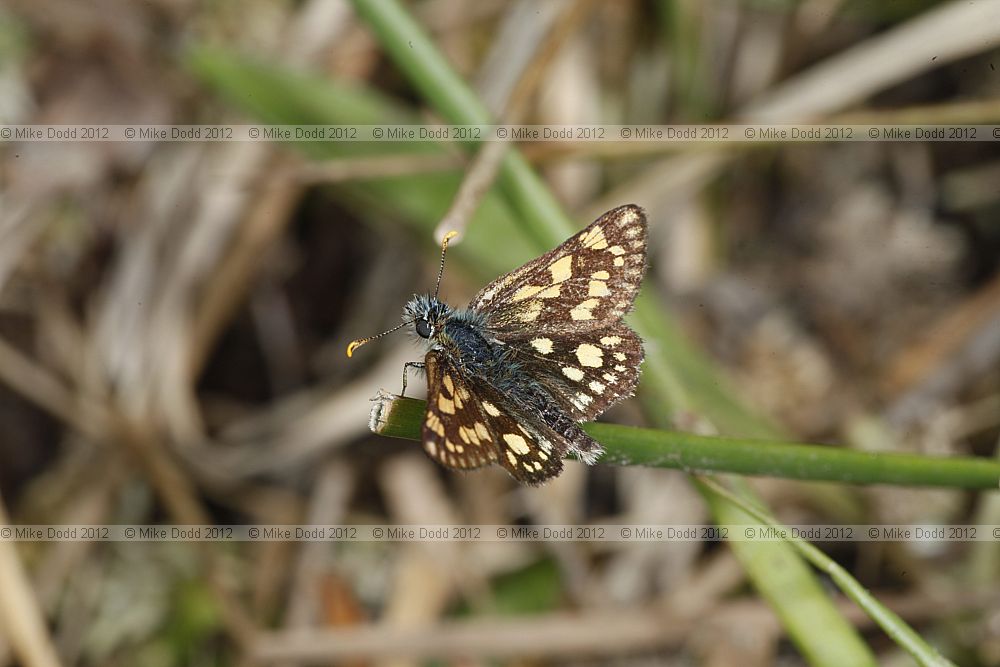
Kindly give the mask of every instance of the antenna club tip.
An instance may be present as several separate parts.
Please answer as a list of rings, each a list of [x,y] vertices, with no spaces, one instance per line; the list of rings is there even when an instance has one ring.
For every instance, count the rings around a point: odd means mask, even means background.
[[[354,350],[362,344],[362,341],[354,340],[349,343],[346,350],[347,357],[352,357]]]
[[[443,238],[442,243],[446,244],[453,238],[459,235],[459,232],[455,230],[452,230],[445,234]]]

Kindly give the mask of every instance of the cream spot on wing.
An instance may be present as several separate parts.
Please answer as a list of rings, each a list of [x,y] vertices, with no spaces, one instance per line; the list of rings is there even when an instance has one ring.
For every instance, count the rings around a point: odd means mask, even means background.
[[[449,395],[454,394],[454,385],[451,376],[446,374],[443,378],[443,383]]]
[[[553,283],[559,283],[569,279],[572,275],[572,255],[567,255],[550,264],[549,269],[552,276]]]
[[[488,415],[495,417],[500,415],[501,413],[496,407],[495,405],[487,401],[483,401],[482,405]]]
[[[578,368],[569,366],[564,366],[561,370],[564,375],[570,379],[578,382],[582,380],[584,376],[584,371]]]
[[[517,459],[513,452],[509,449],[506,449],[506,455],[508,460],[511,466],[517,466]]]
[[[620,372],[624,372],[626,369],[626,367],[622,365],[615,365],[614,370]]]
[[[590,404],[594,399],[589,395],[581,392],[576,395],[577,400],[583,405],[580,407],[584,407]]]
[[[640,239],[640,240],[633,241],[631,245],[633,249],[637,250],[643,247],[645,242]]]
[[[590,280],[588,287],[588,296],[595,297],[606,296],[610,294],[606,282],[597,280]]]
[[[615,383],[617,380],[617,376],[611,373],[604,373],[603,378],[610,383]]]
[[[542,466],[540,462],[536,461],[535,463],[534,461],[534,467],[535,471],[540,471],[542,468]]]
[[[623,211],[618,221],[620,226],[625,226],[630,224],[636,221],[639,217],[634,207],[630,207]]]
[[[605,336],[600,339],[601,344],[605,346],[612,347],[616,346],[621,343],[621,338],[618,336]]]
[[[464,452],[464,448],[462,445],[456,444],[455,445],[455,451],[460,454]]]
[[[481,441],[490,442],[491,438],[489,433],[485,426],[482,422],[477,422],[474,426],[475,431]]]
[[[463,401],[467,401],[470,399],[470,395],[467,389],[460,385],[458,388],[458,397]]]
[[[544,337],[540,337],[530,341],[530,344],[540,353],[544,355],[550,354],[553,349],[553,343],[551,339]]]
[[[466,431],[465,427],[460,426],[458,430],[459,436],[462,441],[466,444],[471,444],[471,439]]]
[[[547,454],[543,451],[539,450],[537,453],[538,458],[546,462],[549,458]]]
[[[524,462],[523,466],[528,472],[532,472],[533,468],[531,462]]]
[[[625,255],[625,249],[618,245],[609,247],[607,251],[616,256]]]
[[[603,351],[599,348],[593,345],[587,343],[583,343],[577,347],[575,353],[581,365],[589,367],[600,367],[603,363]]]
[[[570,315],[573,320],[587,320],[594,319],[592,311],[598,304],[599,300],[595,298],[584,300],[570,311]]]
[[[455,447],[454,443],[451,442],[450,439],[445,439],[445,445],[449,452],[455,452]]]
[[[503,435],[503,439],[516,454],[523,455],[528,454],[530,450],[526,441],[522,436],[512,433],[507,433]]]
[[[522,322],[526,323],[534,321],[538,316],[542,309],[542,302],[537,300],[530,303],[527,310],[520,313],[518,317]]]
[[[609,272],[602,270],[592,273],[590,277],[597,280],[609,280],[610,276]]]
[[[584,247],[595,249],[603,249],[607,247],[607,242],[604,233],[600,226],[596,226],[581,238],[581,242]]]
[[[615,266],[619,267],[624,265],[624,258],[622,257],[615,257],[613,262],[614,266]]]
[[[605,385],[595,380],[590,382],[589,385],[590,389],[597,394],[603,394],[605,389]]]
[[[623,353],[619,352],[615,352],[614,354],[614,358],[619,361],[625,361],[626,357],[627,356]]]
[[[628,238],[633,238],[639,235],[641,228],[637,226],[630,226],[624,231],[624,235]]]
[[[531,285],[526,285],[517,290],[511,298],[512,303],[524,300],[533,296],[547,288],[545,286]]]
[[[561,284],[555,284],[542,291],[538,293],[537,297],[541,299],[553,298],[560,296],[561,288]]]
[[[443,395],[438,395],[438,408],[442,413],[449,414],[455,414],[455,405],[453,401],[445,398]]]
[[[425,443],[425,447],[428,452],[431,456],[437,456],[437,447],[436,443],[432,440],[426,440]]]

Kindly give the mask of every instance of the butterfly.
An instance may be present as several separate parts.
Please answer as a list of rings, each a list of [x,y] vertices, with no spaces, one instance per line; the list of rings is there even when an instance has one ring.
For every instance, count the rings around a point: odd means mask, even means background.
[[[348,357],[359,346],[410,324],[427,349],[424,363],[410,362],[404,367],[403,390],[405,394],[407,369],[415,367],[425,370],[428,386],[427,410],[421,431],[421,444],[429,456],[449,469],[469,470],[498,463],[520,482],[537,485],[560,474],[564,457],[568,452],[589,465],[597,461],[604,449],[579,426],[635,392],[644,355],[641,338],[621,319],[633,306],[646,266],[647,223],[644,211],[635,204],[612,209],[554,249],[486,285],[465,308],[453,308],[438,298],[449,234],[443,243],[435,294],[415,295],[403,308],[403,324],[376,336],[353,341],[348,347]]]

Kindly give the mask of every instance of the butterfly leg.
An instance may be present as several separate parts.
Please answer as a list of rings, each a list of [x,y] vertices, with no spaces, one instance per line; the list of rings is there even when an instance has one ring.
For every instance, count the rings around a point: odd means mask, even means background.
[[[407,377],[408,369],[412,367],[417,368],[424,370],[426,365],[424,362],[405,362],[404,366],[402,378],[402,387],[401,391],[400,396],[405,396],[405,392],[407,384]]]

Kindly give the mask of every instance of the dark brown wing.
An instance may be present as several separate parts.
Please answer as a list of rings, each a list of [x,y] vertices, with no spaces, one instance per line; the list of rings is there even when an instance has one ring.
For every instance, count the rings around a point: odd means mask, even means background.
[[[550,334],[538,334],[531,338],[511,340],[506,343],[515,353],[515,360],[543,386],[564,411],[578,421],[591,421],[616,402],[633,395],[637,385],[644,354],[641,340],[624,322],[620,321],[608,328],[570,336]]]
[[[490,283],[473,298],[470,307],[486,315],[488,330],[502,340],[510,336],[523,336],[526,330],[568,334],[607,328],[631,309],[642,279],[645,267],[647,226],[644,211],[636,205],[626,205],[605,213],[586,228],[551,251]]]
[[[422,429],[422,444],[429,456],[448,468],[469,470],[498,461],[518,481],[530,484],[538,484],[559,474],[563,468],[562,459],[569,447],[565,440],[542,424],[535,424],[533,419],[512,415],[508,410],[508,401],[487,384],[465,377],[439,353],[432,350],[425,357],[428,386],[427,411]]]
[[[457,469],[475,469],[497,461],[498,447],[494,435],[488,428],[488,415],[484,414],[480,401],[471,392],[464,377],[448,364],[446,359],[434,350],[425,356],[425,368],[428,383],[427,410],[422,428],[422,444],[428,455],[446,467]]]

